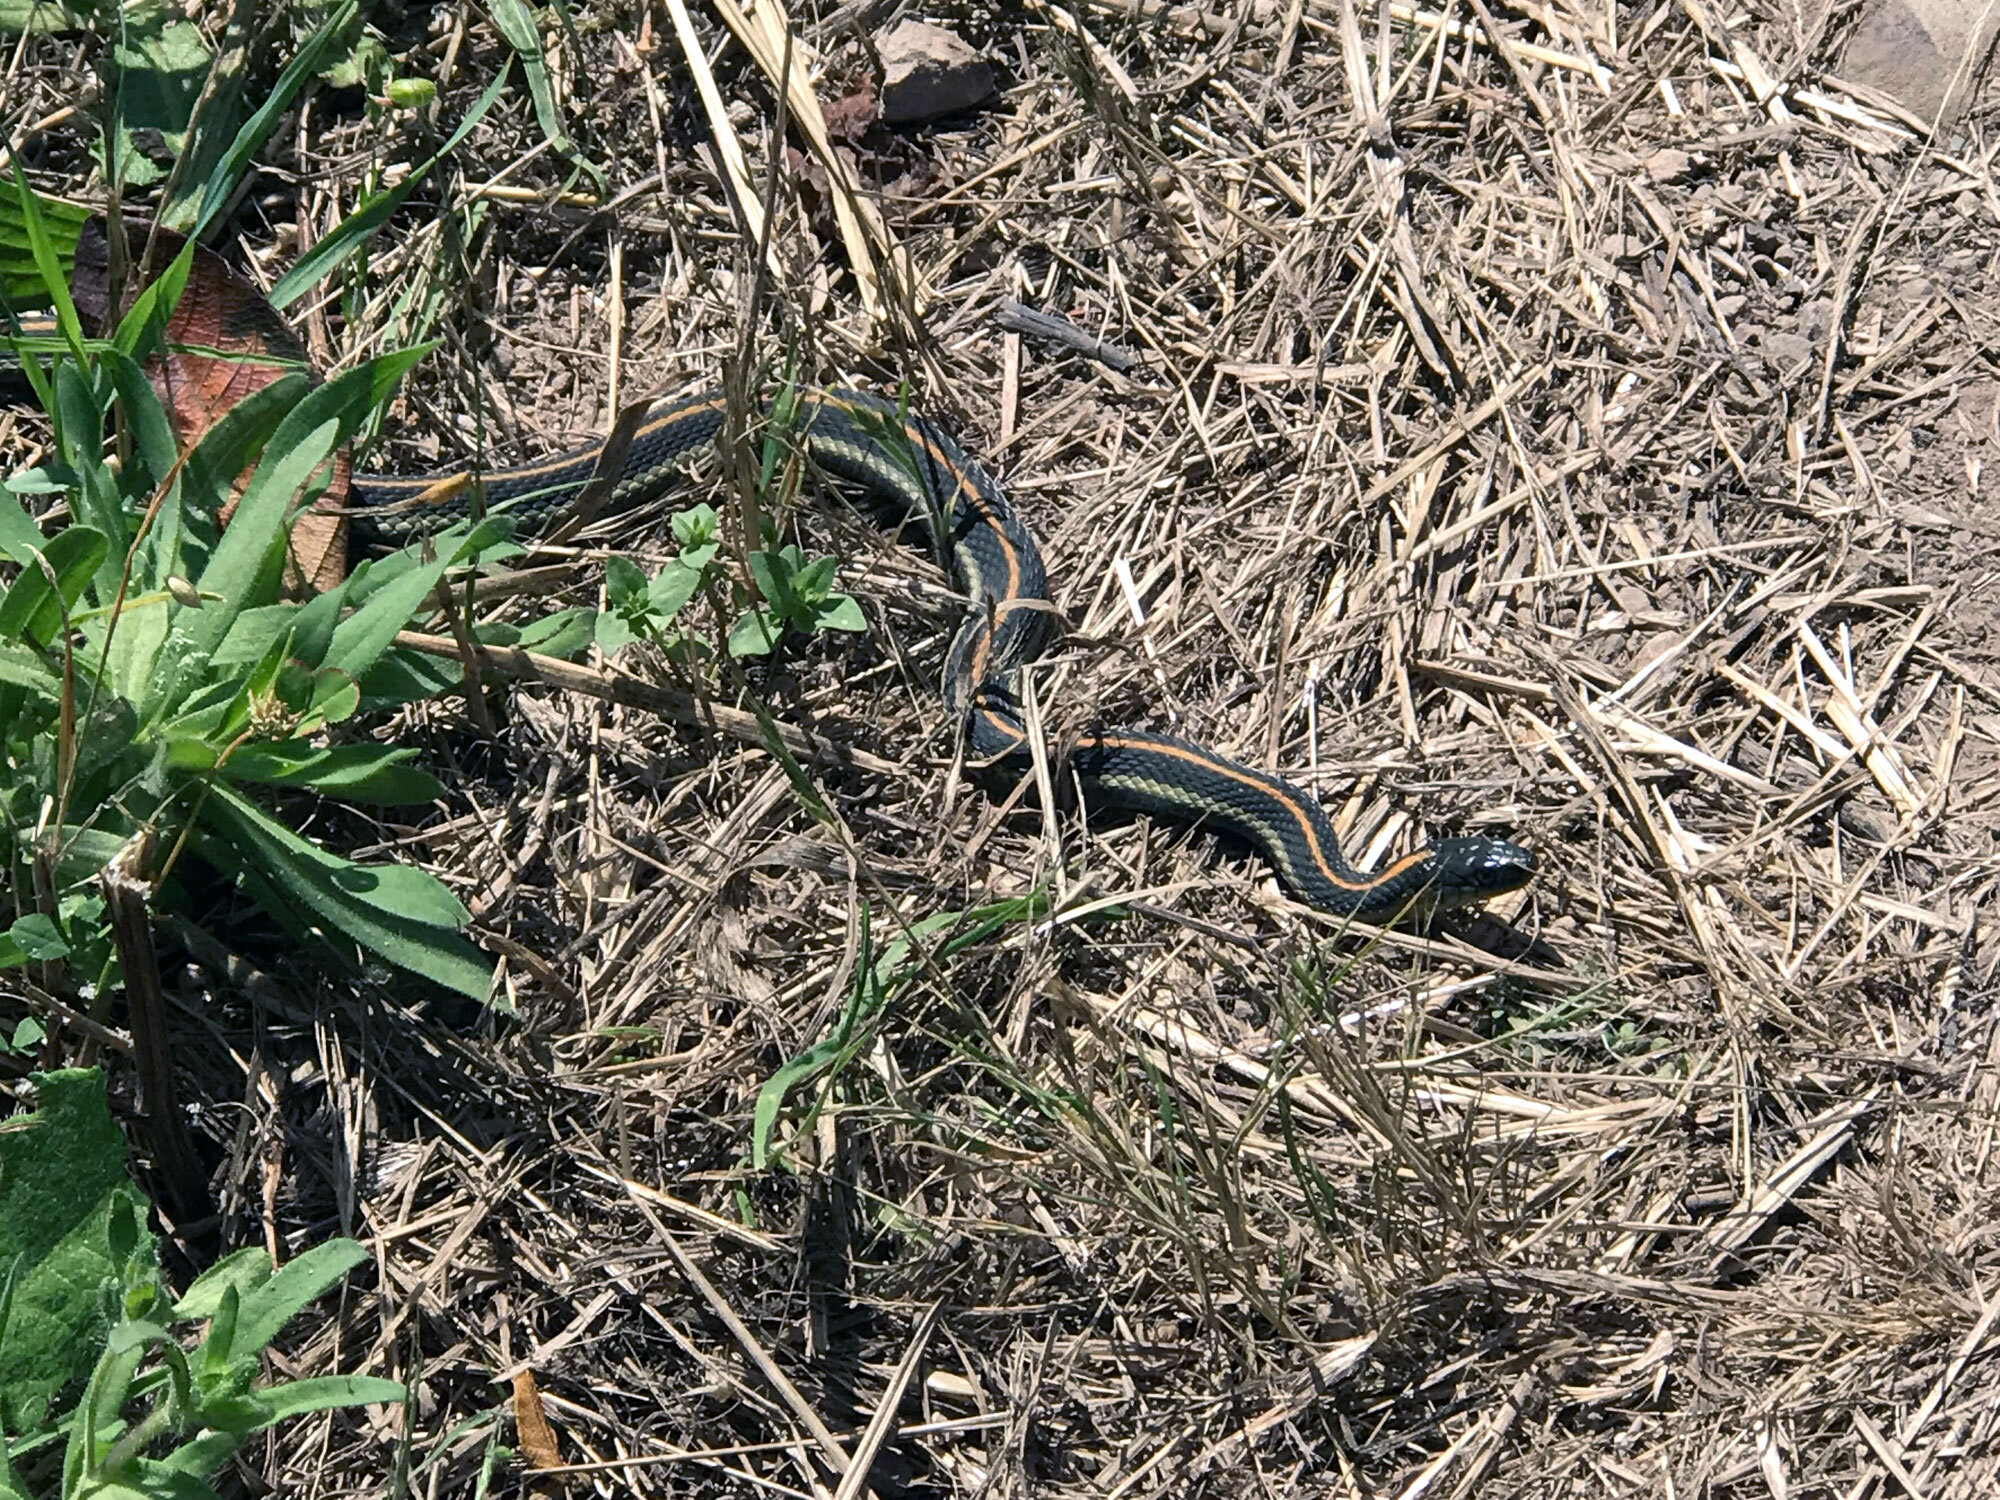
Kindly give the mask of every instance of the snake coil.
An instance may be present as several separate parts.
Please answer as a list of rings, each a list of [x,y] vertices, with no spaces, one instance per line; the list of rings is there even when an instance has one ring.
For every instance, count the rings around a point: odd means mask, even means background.
[[[953,712],[964,717],[973,753],[1006,761],[1025,760],[1028,744],[1015,690],[1019,672],[1043,644],[1047,582],[1040,552],[998,487],[957,444],[927,421],[871,395],[824,389],[802,397],[795,414],[814,458],[824,469],[916,514],[952,561],[971,606],[947,653],[946,695]],[[1068,762],[1087,796],[1106,804],[1203,823],[1259,847],[1297,898],[1327,913],[1376,920],[1464,905],[1519,888],[1536,873],[1534,854],[1505,840],[1475,837],[1444,839],[1368,874],[1349,866],[1319,801],[1289,782],[1184,740],[1123,727],[1083,733]],[[714,439],[722,424],[726,398],[712,391],[663,404],[647,416],[632,437],[606,508],[615,511],[662,495],[676,482],[681,458]],[[431,479],[356,474],[352,486],[354,531],[358,542],[399,545],[467,513],[471,495]],[[601,442],[539,462],[483,475],[479,491],[487,511],[509,510],[528,531],[557,517],[595,473]]]

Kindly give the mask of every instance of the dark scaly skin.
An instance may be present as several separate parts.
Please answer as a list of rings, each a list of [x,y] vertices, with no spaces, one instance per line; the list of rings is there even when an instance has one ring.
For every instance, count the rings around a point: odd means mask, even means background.
[[[874,396],[828,389],[803,396],[796,414],[815,460],[830,472],[916,513],[949,553],[972,606],[947,655],[946,691],[952,710],[967,717],[970,746],[980,757],[1026,761],[1027,743],[1012,684],[1042,645],[1047,586],[1040,552],[995,483],[953,441],[926,421]],[[1473,903],[1524,886],[1537,870],[1531,851],[1488,837],[1444,839],[1368,875],[1349,866],[1319,801],[1288,782],[1184,740],[1121,728],[1085,733],[1069,761],[1086,792],[1100,803],[1206,823],[1259,847],[1299,900],[1328,913],[1377,921]],[[680,459],[713,440],[723,421],[725,397],[712,391],[661,405],[637,428],[606,506],[613,511],[652,499],[674,484]],[[464,487],[440,492],[434,479],[357,475],[351,524],[362,544],[399,545],[467,514],[471,499]],[[484,475],[480,486],[485,509],[511,512],[529,533],[558,517],[593,475],[601,442],[533,464]]]

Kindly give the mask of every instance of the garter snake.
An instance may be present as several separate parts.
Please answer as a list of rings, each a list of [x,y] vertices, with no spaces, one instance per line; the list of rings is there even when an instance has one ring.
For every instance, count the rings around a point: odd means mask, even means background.
[[[927,421],[878,398],[847,390],[821,390],[802,397],[796,416],[811,456],[823,469],[918,517],[951,560],[971,606],[946,655],[946,698],[976,756],[1019,765],[1027,760],[1027,737],[1015,688],[1020,669],[1041,650],[1048,613],[1045,568],[1038,548],[995,483],[952,439]],[[1088,798],[1098,803],[1199,822],[1259,847],[1299,900],[1330,914],[1376,920],[1468,904],[1524,886],[1536,871],[1534,854],[1506,841],[1479,837],[1445,839],[1399,858],[1374,874],[1357,871],[1344,859],[1332,824],[1316,799],[1290,782],[1184,740],[1125,727],[1082,732],[1067,762]],[[717,436],[727,404],[720,393],[704,393],[657,406],[635,431],[604,509],[611,512],[655,498],[676,482],[679,459]],[[398,546],[468,513],[468,487],[442,485],[434,478],[355,475],[350,519],[358,543]],[[545,460],[482,475],[479,491],[487,510],[511,513],[524,533],[553,522],[595,474],[601,442]]]

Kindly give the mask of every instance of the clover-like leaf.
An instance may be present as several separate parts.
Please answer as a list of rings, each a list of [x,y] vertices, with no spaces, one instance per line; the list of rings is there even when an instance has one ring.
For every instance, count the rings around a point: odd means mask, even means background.
[[[708,504],[698,504],[673,516],[671,524],[675,540],[684,548],[695,548],[714,543],[716,539],[719,521],[717,512]]]
[[[770,609],[753,609],[744,612],[731,629],[728,644],[729,655],[737,658],[766,655],[776,646],[783,633],[783,621]]]
[[[858,603],[852,597],[842,594],[832,594],[818,604],[812,622],[812,630],[831,630],[859,633],[867,630],[866,619]]]

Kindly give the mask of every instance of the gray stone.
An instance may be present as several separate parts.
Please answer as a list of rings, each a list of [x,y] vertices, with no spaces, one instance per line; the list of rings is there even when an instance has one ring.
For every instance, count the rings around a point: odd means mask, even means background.
[[[1646,172],[1651,179],[1657,182],[1669,182],[1684,176],[1690,168],[1691,160],[1688,153],[1673,148],[1662,148],[1653,152],[1643,164]]]
[[[922,21],[905,20],[874,38],[884,69],[880,98],[882,118],[891,125],[920,123],[973,108],[993,96],[995,86],[991,67],[955,34]]]
[[[1803,365],[1813,357],[1814,346],[1810,339],[1793,333],[1766,331],[1761,338],[1761,351],[1773,364],[1786,369]]]
[[[1948,127],[1963,109],[1984,58],[1992,47],[2000,11],[1983,0],[1868,0],[1864,15],[1848,43],[1841,65],[1841,77],[1890,95],[1914,116]]]

